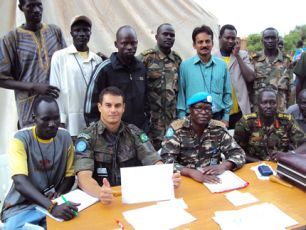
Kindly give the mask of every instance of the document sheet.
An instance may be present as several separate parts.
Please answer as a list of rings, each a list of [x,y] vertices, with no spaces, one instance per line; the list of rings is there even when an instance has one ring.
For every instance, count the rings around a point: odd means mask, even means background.
[[[128,204],[145,202],[165,200],[173,199],[175,197],[173,183],[172,179],[173,171],[173,164],[166,164],[162,165],[157,165],[147,166],[133,167],[121,168],[121,182],[122,202]]]

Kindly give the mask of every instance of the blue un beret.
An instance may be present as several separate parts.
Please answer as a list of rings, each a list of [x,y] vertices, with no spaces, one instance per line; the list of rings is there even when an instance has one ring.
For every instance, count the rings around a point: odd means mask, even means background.
[[[188,107],[194,104],[201,102],[212,104],[212,98],[210,94],[205,92],[198,92],[200,93],[193,94],[187,101],[187,103]]]

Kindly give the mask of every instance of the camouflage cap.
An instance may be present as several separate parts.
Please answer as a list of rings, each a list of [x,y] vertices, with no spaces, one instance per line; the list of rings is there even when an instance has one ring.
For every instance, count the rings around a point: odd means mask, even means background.
[[[212,104],[212,97],[209,93],[203,92],[199,92],[195,94],[194,94],[187,100],[187,104],[189,107],[192,106],[192,105],[200,102]]]

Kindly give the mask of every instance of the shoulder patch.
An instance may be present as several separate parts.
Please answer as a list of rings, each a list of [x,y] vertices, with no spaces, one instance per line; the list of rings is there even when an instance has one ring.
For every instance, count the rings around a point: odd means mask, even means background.
[[[290,120],[288,121],[292,120],[292,115],[290,114],[282,113],[278,113],[278,118],[283,119]]]
[[[171,127],[175,130],[179,129],[179,128],[183,127],[183,125],[185,121],[185,119],[179,119],[177,120],[176,120],[171,123]]]
[[[253,113],[249,114],[243,115],[243,118],[246,120],[250,119],[254,119],[257,118],[257,114],[256,113]]]
[[[149,141],[149,138],[144,132],[139,135],[139,136],[142,143],[144,143]]]
[[[92,137],[88,134],[84,133],[80,133],[77,137],[79,140],[79,138],[83,138],[87,140],[90,140],[91,138]]]
[[[218,126],[225,128],[227,127],[225,125],[222,121],[211,119],[211,121],[210,121],[213,125]]]
[[[173,128],[169,127],[167,131],[166,132],[165,136],[168,138],[170,138],[174,135],[174,131]]]
[[[78,140],[77,140],[75,147],[76,151],[76,153],[82,153],[86,151],[88,146],[88,142],[86,140],[82,139]]]
[[[144,51],[140,54],[144,56],[145,56],[149,54],[151,54],[157,52],[153,49],[149,49]]]

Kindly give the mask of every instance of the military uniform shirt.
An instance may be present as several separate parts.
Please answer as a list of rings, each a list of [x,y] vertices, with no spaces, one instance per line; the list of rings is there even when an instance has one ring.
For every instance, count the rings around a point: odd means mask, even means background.
[[[76,151],[75,160],[75,172],[77,173],[81,171],[89,170],[93,172],[93,178],[97,181],[99,185],[102,185],[103,178],[107,178],[112,186],[119,185],[121,184],[120,170],[121,167],[129,167],[145,165],[152,165],[161,159],[153,147],[145,133],[132,124],[127,125],[123,122],[120,124],[119,131],[115,134],[110,133],[106,128],[102,121],[97,121],[80,133],[76,142],[75,151]]]
[[[264,51],[262,51],[251,57],[251,61],[254,66],[255,70],[256,76],[253,83],[253,87],[250,94],[250,99],[252,103],[253,107],[252,111],[256,112],[258,108],[258,95],[261,89],[265,88],[266,86],[270,86],[276,90],[277,90],[277,108],[279,112],[283,112],[287,109],[290,96],[290,92],[292,85],[292,76],[291,72],[289,68],[290,62],[290,58],[279,51],[277,56],[273,62],[270,62],[268,57],[265,56]]]
[[[276,118],[274,122],[270,127],[266,127],[261,120],[257,116],[257,114],[253,113],[254,114],[244,115],[241,119],[236,125],[234,138],[237,142],[245,151],[248,156],[256,158],[260,160],[270,160],[270,155],[274,152],[279,151],[286,152],[295,149],[304,142],[304,133],[299,127],[291,115],[282,113],[278,113]]]
[[[165,163],[175,163],[175,169],[179,171],[184,167],[195,169],[200,169],[210,165],[218,165],[222,160],[220,155],[224,153],[225,159],[235,164],[235,169],[242,167],[245,162],[245,153],[230,135],[225,128],[220,125],[220,121],[211,120],[201,136],[197,136],[193,131],[191,127],[190,117],[177,120],[171,123],[170,127],[167,131],[166,136],[162,144],[162,148],[161,157]]]
[[[176,102],[178,90],[178,78],[179,66],[182,60],[176,52],[172,51],[167,55],[161,52],[157,46],[156,48],[147,50],[140,54],[139,58],[144,64],[147,69],[147,83],[148,99],[150,107],[151,122],[148,135],[149,134],[155,148],[160,148],[161,142],[167,128],[176,117]]]

